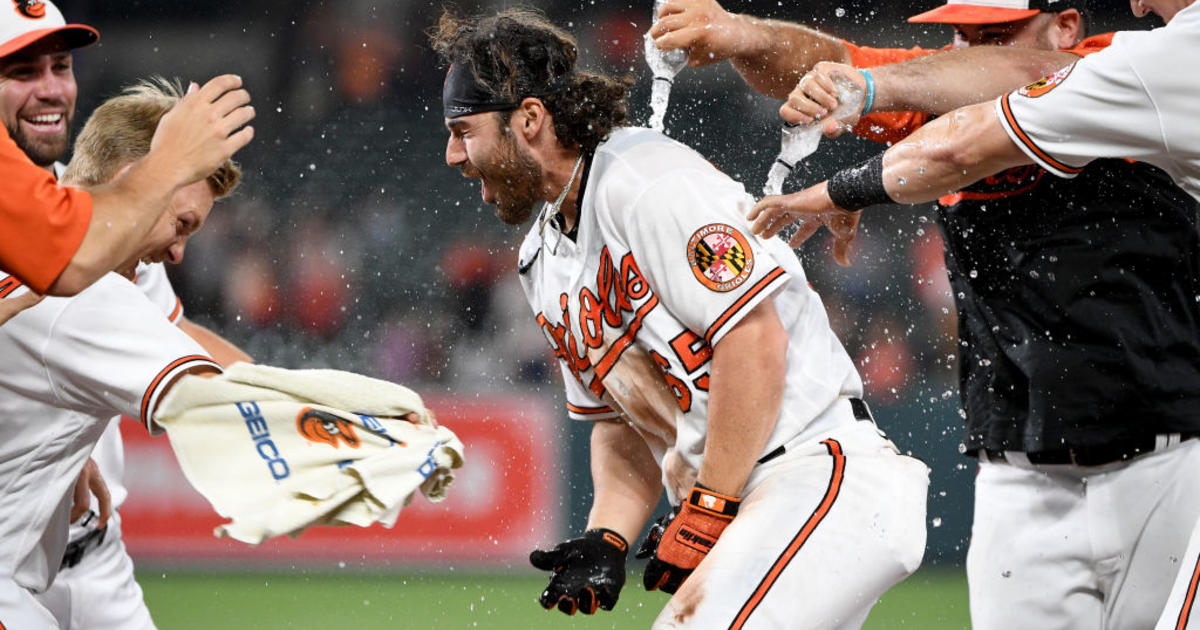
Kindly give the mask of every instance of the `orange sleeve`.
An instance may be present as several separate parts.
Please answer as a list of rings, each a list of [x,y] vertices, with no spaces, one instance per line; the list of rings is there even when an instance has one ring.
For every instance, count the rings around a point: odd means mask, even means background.
[[[900,141],[930,120],[932,116],[924,112],[904,111],[902,112],[885,112],[869,114],[861,118],[852,131],[855,135],[874,141],[884,143],[892,143]],[[939,50],[918,48],[904,49],[891,49],[863,47],[847,42],[843,42],[849,51],[850,57],[850,64],[857,68],[867,68],[894,63],[939,52]]]
[[[84,191],[58,186],[53,175],[32,163],[5,131],[0,131],[0,171],[4,176],[0,183],[0,268],[15,276],[37,293],[44,293],[65,269],[81,243],[90,223],[93,208],[91,195]]]

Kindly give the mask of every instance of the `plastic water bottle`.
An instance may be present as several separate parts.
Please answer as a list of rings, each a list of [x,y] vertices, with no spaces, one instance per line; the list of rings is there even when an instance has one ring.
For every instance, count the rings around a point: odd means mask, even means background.
[[[651,98],[651,114],[649,126],[656,131],[664,131],[664,122],[674,78],[687,64],[687,52],[682,49],[663,51],[656,47],[648,30],[644,37],[644,55],[653,75]],[[652,24],[657,23],[660,9],[665,0],[655,0],[652,17]]]
[[[776,195],[781,194],[784,181],[800,162],[816,151],[822,136],[822,126],[823,120],[806,125],[794,125],[785,123],[782,129],[781,151],[769,171],[764,189],[765,195]],[[831,117],[838,120],[860,112],[864,103],[865,93],[842,74],[833,74],[832,79],[837,87],[838,106],[826,118]]]

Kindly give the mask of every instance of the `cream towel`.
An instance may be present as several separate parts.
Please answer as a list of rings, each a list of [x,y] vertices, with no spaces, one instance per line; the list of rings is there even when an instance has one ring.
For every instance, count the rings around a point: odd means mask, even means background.
[[[187,479],[230,522],[216,528],[214,534],[254,544],[281,534],[296,535],[312,525],[368,525],[379,522],[390,528],[418,489],[433,503],[443,499],[455,469],[463,464],[463,445],[449,428],[436,426],[417,393],[397,384],[337,370],[291,370],[241,363],[212,378],[182,377],[157,408],[154,420],[164,428]],[[410,411],[420,414],[419,424],[402,419]]]

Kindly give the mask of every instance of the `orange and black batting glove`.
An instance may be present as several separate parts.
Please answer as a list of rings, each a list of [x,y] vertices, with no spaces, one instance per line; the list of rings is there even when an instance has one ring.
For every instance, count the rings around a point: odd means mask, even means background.
[[[663,517],[654,525],[636,554],[637,558],[650,558],[645,570],[643,584],[647,591],[660,590],[673,595],[714,546],[717,540],[739,511],[740,499],[715,492],[697,483],[672,517]]]
[[[536,568],[554,572],[548,585],[539,598],[539,603],[548,610],[556,606],[564,613],[573,616],[577,610],[589,615],[596,613],[597,608],[612,610],[625,582],[625,565],[628,542],[615,531],[603,528],[587,530],[582,537],[560,543],[550,550],[534,550],[530,555],[530,562]]]

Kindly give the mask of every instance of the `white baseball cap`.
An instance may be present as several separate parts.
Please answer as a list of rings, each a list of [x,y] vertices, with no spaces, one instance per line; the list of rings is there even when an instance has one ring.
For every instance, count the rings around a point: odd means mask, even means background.
[[[12,0],[0,3],[0,57],[6,57],[47,36],[58,33],[71,49],[87,46],[99,40],[99,33],[90,26],[79,24],[67,24],[58,8],[49,0]]]
[[[949,0],[945,5],[909,18],[908,22],[925,23],[966,24],[989,24],[1011,22],[1031,17],[1041,12],[1060,12],[1069,9],[1085,9],[1087,0]]]

